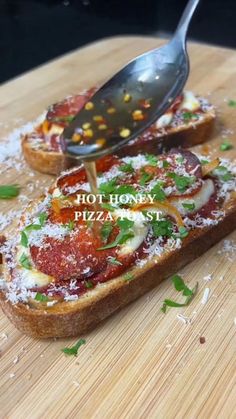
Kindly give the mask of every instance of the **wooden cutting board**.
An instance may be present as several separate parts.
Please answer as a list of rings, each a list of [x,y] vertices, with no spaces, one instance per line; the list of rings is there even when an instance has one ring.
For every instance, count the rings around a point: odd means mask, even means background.
[[[164,298],[176,299],[176,293],[168,280],[152,291],[102,323],[97,329],[85,336],[86,344],[80,348],[77,358],[66,357],[60,349],[73,344],[75,340],[58,340],[36,341],[19,333],[1,313],[0,320],[0,347],[1,351],[0,366],[0,418],[7,418],[136,418],[236,418],[235,380],[236,374],[235,350],[236,346],[236,307],[235,300],[236,286],[235,282],[236,252],[224,252],[223,241],[181,271],[181,275],[192,286],[199,281],[199,292],[187,308],[169,310],[165,315],[159,311]],[[34,119],[50,104],[67,95],[102,82],[135,55],[161,44],[158,39],[139,37],[119,37],[101,41],[57,59],[2,86],[0,90],[1,138],[16,126]],[[207,96],[217,106],[218,120],[214,139],[200,151],[218,154],[219,144],[225,136],[235,143],[236,109],[228,106],[227,101],[236,98],[236,51],[190,43],[191,72],[188,87],[198,93]],[[11,169],[1,174],[1,183],[20,183],[22,187],[22,196],[10,202],[0,202],[1,212],[20,209],[28,197],[37,196],[54,178],[33,172],[23,165],[20,169]],[[205,287],[210,288],[210,296],[206,305],[201,303]],[[221,154],[227,158],[235,155],[235,149]],[[187,324],[177,317],[180,313],[187,317]],[[232,233],[227,239],[236,241],[236,234]],[[209,283],[203,278],[209,275],[213,278]],[[200,337],[205,338],[205,344],[200,344]]]

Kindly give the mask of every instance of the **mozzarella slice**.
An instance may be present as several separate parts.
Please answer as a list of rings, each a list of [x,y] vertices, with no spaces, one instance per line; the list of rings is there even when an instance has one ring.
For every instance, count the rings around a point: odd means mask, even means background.
[[[199,109],[200,107],[200,103],[199,101],[194,95],[191,91],[185,91],[183,94],[183,100],[180,106],[180,109],[184,109],[188,111],[193,112]]]
[[[53,278],[48,275],[44,274],[41,272],[34,269],[29,270],[22,267],[18,268],[19,275],[21,279],[21,285],[26,288],[29,289],[35,287],[42,287],[47,285],[53,282]]]
[[[113,212],[114,218],[127,218],[133,221],[134,221],[134,226],[133,224],[132,229],[134,233],[134,237],[127,240],[124,244],[120,245],[120,249],[118,254],[123,256],[132,253],[137,250],[142,243],[145,239],[147,235],[148,231],[148,226],[145,225],[145,218],[141,212],[139,211],[134,211],[136,212],[126,209],[118,209]]]
[[[167,126],[172,122],[173,116],[173,112],[169,112],[164,114],[157,120],[156,125],[156,127],[159,128],[163,128]]]
[[[19,245],[17,251],[16,260],[17,258],[18,265],[17,269],[21,281],[21,285],[26,288],[41,287],[45,286],[52,282],[53,282],[53,277],[52,277],[41,272],[33,268],[31,269],[27,269],[23,267],[20,263],[20,259],[23,253],[24,254],[30,258],[30,254],[29,249]]]
[[[62,134],[62,133],[64,129],[62,126],[58,125],[53,123],[48,132],[47,135],[51,136],[52,135],[58,135]]]
[[[181,214],[186,215],[192,212],[196,212],[197,211],[205,205],[206,205],[214,191],[215,191],[214,182],[210,179],[206,179],[203,184],[200,190],[192,196],[190,197],[192,198],[182,196],[180,197],[173,197],[170,199],[170,203],[177,208],[177,209]],[[193,210],[191,210],[187,209],[183,207],[183,204],[190,204],[194,202],[195,206]]]

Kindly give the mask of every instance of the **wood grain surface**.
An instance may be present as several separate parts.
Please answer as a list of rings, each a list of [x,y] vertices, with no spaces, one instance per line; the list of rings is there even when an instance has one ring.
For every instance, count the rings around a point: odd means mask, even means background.
[[[102,418],[186,418],[236,418],[236,362],[235,358],[236,338],[236,285],[235,280],[236,252],[223,252],[223,241],[180,272],[183,277],[192,287],[198,280],[199,284],[198,294],[187,308],[170,309],[165,315],[159,311],[164,298],[178,298],[169,279],[152,291],[102,323],[97,329],[85,336],[86,344],[80,348],[77,358],[67,357],[61,352],[61,348],[73,345],[75,340],[38,341],[21,335],[1,313],[0,318],[0,418]],[[0,130],[2,139],[17,126],[34,119],[50,104],[67,95],[102,82],[135,55],[161,44],[158,39],[139,37],[122,37],[106,39],[64,56],[1,86],[0,91]],[[236,99],[236,51],[190,43],[191,74],[188,83],[190,89],[208,97],[217,107],[218,120],[214,137],[206,146],[196,148],[206,154],[219,154],[219,144],[225,136],[235,143],[236,109],[227,105],[229,99]],[[0,183],[20,183],[23,191],[18,199],[0,202],[0,211],[8,213],[21,209],[29,197],[37,197],[54,178],[33,172],[23,163],[14,168],[2,171]],[[210,288],[210,295],[207,304],[201,302],[205,287]],[[235,156],[235,148],[220,154],[227,158]],[[232,233],[226,240],[232,240],[236,248],[236,234]],[[186,324],[176,315],[183,315],[187,317]],[[205,339],[205,343],[200,344],[200,337]],[[205,281],[209,274],[212,281]]]

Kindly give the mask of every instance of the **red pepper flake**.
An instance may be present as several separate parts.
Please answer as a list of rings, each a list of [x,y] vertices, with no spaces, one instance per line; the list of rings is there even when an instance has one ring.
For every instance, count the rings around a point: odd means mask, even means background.
[[[200,344],[204,344],[206,341],[205,337],[202,336],[199,338]]]
[[[143,99],[139,100],[139,106],[142,108],[147,109],[151,107],[150,100],[151,99]]]

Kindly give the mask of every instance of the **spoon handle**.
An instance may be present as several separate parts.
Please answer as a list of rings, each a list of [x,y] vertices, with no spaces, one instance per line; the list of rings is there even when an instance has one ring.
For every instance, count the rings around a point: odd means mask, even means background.
[[[178,25],[174,35],[175,40],[177,37],[184,44],[185,44],[186,40],[187,31],[194,12],[200,1],[201,0],[189,0],[185,8]]]

